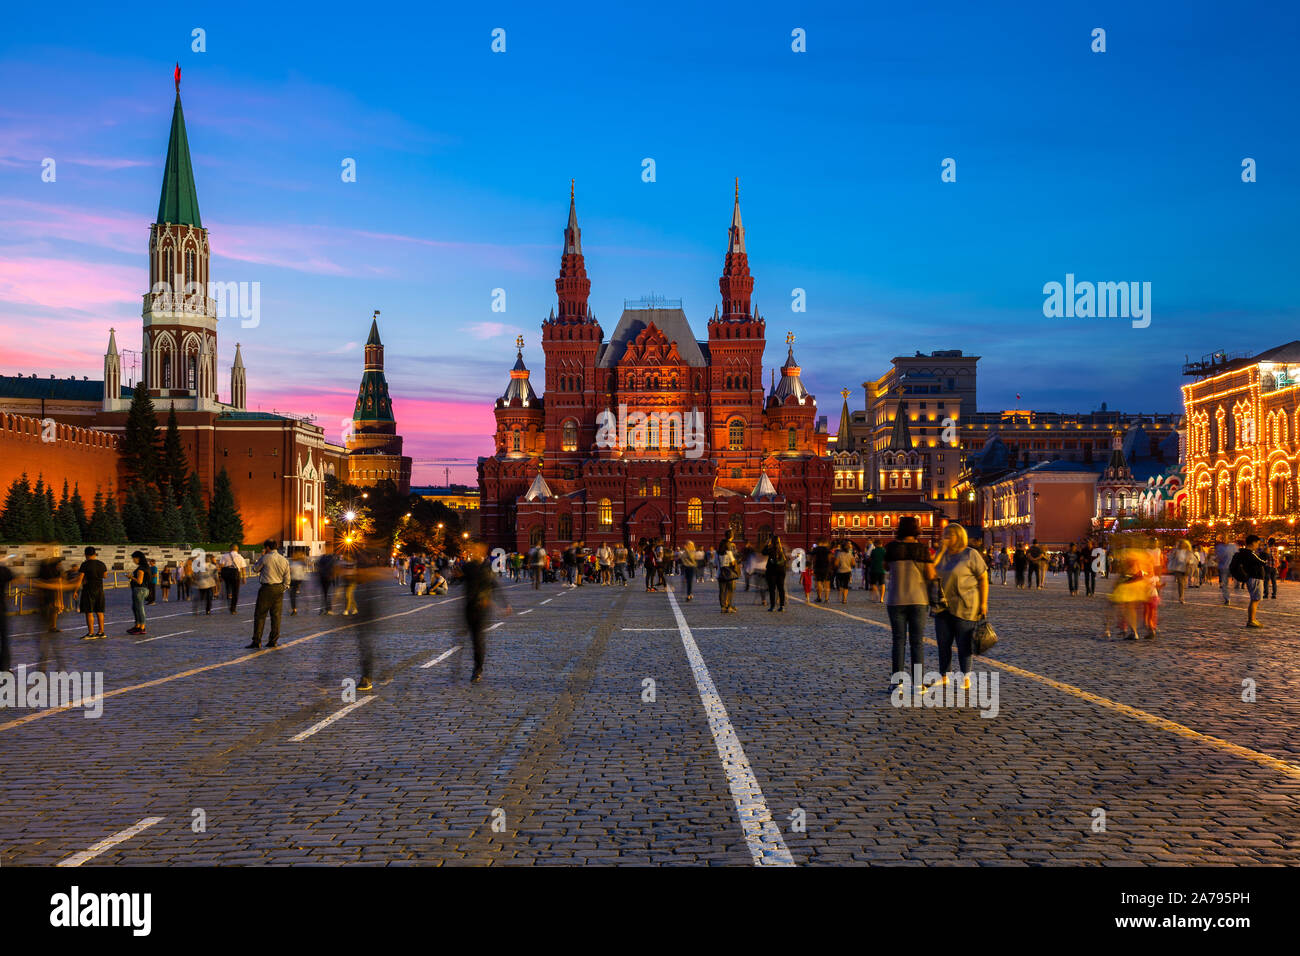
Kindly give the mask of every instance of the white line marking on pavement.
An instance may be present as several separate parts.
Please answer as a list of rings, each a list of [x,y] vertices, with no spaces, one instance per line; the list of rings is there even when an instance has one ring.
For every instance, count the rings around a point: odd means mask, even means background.
[[[358,623],[350,623],[309,634],[281,644],[277,648],[257,651],[234,658],[200,666],[140,683],[105,692],[102,696],[104,700],[121,695],[162,685],[173,681],[224,668],[244,665],[268,654],[279,654],[291,647],[327,635],[355,628]],[[0,724],[0,731],[8,730],[51,715],[71,710],[73,705],[61,705],[33,712]],[[374,618],[373,623],[410,615],[425,610],[421,607]],[[457,596],[435,604],[444,604],[461,599]]]
[[[675,632],[679,630],[675,627],[665,628],[637,627],[630,628],[624,627],[622,631],[650,632],[665,631],[670,631]],[[694,631],[719,630],[739,630],[739,627],[719,626],[711,627],[697,627],[693,629]]]
[[[498,628],[501,627],[504,622],[498,622],[487,628],[489,632]]]
[[[149,817],[143,819],[132,826],[108,837],[95,844],[88,849],[72,856],[56,864],[59,867],[78,867],[113,847],[130,839],[137,834],[148,828],[153,826],[162,821],[164,817]]]
[[[434,659],[429,661],[424,664],[420,665],[421,669],[425,669],[430,668],[441,662],[456,652],[460,648],[457,646],[453,646]]]
[[[666,591],[710,727],[737,810],[740,824],[755,865],[794,866],[794,860],[767,806],[761,790],[689,628],[670,585]]]
[[[541,605],[544,605],[550,603],[553,599],[554,598],[549,598],[540,602]]]
[[[181,635],[182,634],[192,633],[193,629],[176,632],[171,633],[173,634],[162,635],[133,642],[135,644],[140,644],[147,643],[168,637]]]
[[[519,612],[520,617],[521,616],[532,612],[534,609],[530,608],[530,609],[523,610]]]
[[[374,696],[367,696],[345,706],[327,718],[290,739],[293,742],[299,742],[327,727],[353,711],[376,699]]]

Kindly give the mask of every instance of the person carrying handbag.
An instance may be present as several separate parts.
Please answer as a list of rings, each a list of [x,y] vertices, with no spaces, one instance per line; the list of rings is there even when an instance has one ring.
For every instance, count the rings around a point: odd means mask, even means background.
[[[939,676],[936,685],[948,683],[954,641],[957,646],[960,671],[963,677],[963,689],[969,689],[973,639],[977,626],[987,617],[988,597],[988,567],[979,552],[969,547],[967,533],[960,524],[951,523],[944,529],[942,550],[933,562],[945,607],[935,615],[936,638],[939,650]]]
[[[720,543],[717,551],[719,594],[721,613],[737,613],[733,603],[735,583],[738,576],[737,561],[734,545],[729,535]]]

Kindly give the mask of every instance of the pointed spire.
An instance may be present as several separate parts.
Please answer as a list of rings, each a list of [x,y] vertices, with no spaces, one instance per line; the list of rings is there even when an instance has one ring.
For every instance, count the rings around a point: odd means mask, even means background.
[[[729,231],[729,238],[730,242],[729,251],[733,253],[745,253],[745,240],[739,202],[739,180],[737,176],[736,181],[733,214]]]
[[[588,310],[588,301],[591,283],[586,274],[581,242],[581,234],[576,215],[575,183],[571,179],[571,194],[568,220],[564,233],[564,245],[560,271],[555,283],[560,315],[558,320],[564,323],[585,323],[591,321]]]
[[[902,403],[900,399],[897,405],[889,442],[887,449],[891,451],[911,451],[914,447],[907,421],[907,416]]]
[[[366,345],[382,345],[377,326],[377,318],[380,313],[377,309],[372,318],[372,324]]]
[[[243,362],[240,343],[237,342],[233,366],[234,369],[244,369],[245,367]]]
[[[576,214],[575,180],[571,179],[571,197],[568,221],[565,231],[565,254],[582,254],[581,243],[581,231],[578,226]]]
[[[189,225],[202,228],[179,90],[179,65],[175,75],[177,90],[173,113],[159,207],[156,222]]]
[[[783,403],[793,400],[802,405],[806,404],[810,396],[801,379],[801,369],[794,358],[792,349],[794,338],[793,331],[787,335],[787,342],[789,346],[787,360],[781,369],[782,373],[782,378],[774,393],[774,397]]]
[[[116,356],[119,354],[115,338],[115,329],[110,327],[110,339],[107,352],[107,356]]]
[[[753,280],[749,272],[744,233],[739,204],[739,186],[737,177],[732,219],[728,235],[728,246],[724,262],[724,271],[718,282],[723,304],[723,318],[729,320],[745,320],[751,318],[750,299],[753,288]]]
[[[843,451],[848,450],[851,444],[851,438],[849,428],[850,420],[850,414],[847,401],[851,391],[847,388],[841,390],[843,402],[836,441],[836,451]]]

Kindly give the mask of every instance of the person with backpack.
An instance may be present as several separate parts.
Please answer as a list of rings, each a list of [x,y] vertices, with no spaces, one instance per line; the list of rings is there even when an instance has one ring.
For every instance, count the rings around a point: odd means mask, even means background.
[[[907,683],[906,653],[910,644],[913,675],[910,686],[919,691],[924,673],[924,619],[929,606],[929,582],[936,577],[928,547],[919,541],[920,522],[914,515],[899,518],[895,539],[887,544],[885,557],[888,573],[885,594],[885,602],[892,634],[892,663],[890,691],[900,682]]]
[[[951,667],[953,643],[957,646],[959,668],[963,679],[963,689],[969,689],[974,634],[979,621],[987,617],[989,584],[988,567],[980,552],[970,547],[967,533],[962,525],[950,522],[943,532],[941,552],[936,556],[934,567],[945,602],[945,609],[935,615],[935,630],[939,653],[939,676],[936,685],[947,685]]]
[[[1262,628],[1263,626],[1257,619],[1258,606],[1264,595],[1265,565],[1255,550],[1260,540],[1260,536],[1252,534],[1246,537],[1244,546],[1235,552],[1229,564],[1228,575],[1245,587],[1248,593],[1248,603],[1246,628]]]
[[[774,535],[764,550],[766,564],[764,574],[768,595],[768,612],[785,612],[786,596],[786,578],[789,560],[788,555],[779,537]],[[780,603],[778,608],[777,602],[778,595]]]

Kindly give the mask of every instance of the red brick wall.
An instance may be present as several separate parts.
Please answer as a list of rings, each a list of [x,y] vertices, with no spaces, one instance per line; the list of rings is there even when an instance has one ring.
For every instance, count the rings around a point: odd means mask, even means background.
[[[115,491],[120,491],[121,483],[117,436],[107,432],[56,423],[52,431],[53,441],[42,441],[42,423],[38,418],[0,413],[0,493],[25,472],[34,486],[38,476],[54,488],[56,498],[61,494],[63,481],[67,479],[70,489],[78,485],[88,508],[97,488],[106,489],[111,484]]]

